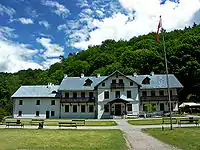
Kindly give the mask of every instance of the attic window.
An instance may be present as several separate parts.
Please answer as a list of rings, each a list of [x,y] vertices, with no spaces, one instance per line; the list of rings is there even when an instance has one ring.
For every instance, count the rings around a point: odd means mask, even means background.
[[[142,82],[142,84],[150,84],[150,80],[152,80],[148,77],[146,77]]]
[[[84,86],[91,86],[92,82],[93,83],[91,79],[90,81],[89,77],[87,80],[85,80]]]
[[[52,90],[52,94],[55,94],[58,93],[54,90],[53,92]]]

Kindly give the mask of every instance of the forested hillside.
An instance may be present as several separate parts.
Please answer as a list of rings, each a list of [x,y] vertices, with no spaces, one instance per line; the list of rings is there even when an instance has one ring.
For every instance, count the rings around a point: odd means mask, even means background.
[[[155,42],[156,33],[148,33],[150,34],[137,37],[134,37],[128,41],[124,41],[122,40],[117,42],[113,40],[105,40],[101,45],[89,47],[87,50],[79,52],[78,54],[71,54],[66,58],[61,57],[63,62],[54,64],[47,70],[23,70],[13,74],[9,73],[0,73],[0,113],[4,111],[6,116],[12,111],[12,107],[10,97],[14,92],[17,89],[22,85],[38,85],[50,83],[59,84],[63,78],[64,74],[68,74],[68,76],[80,76],[81,72],[87,75],[96,75],[98,72],[102,75],[107,75],[118,69],[125,74],[133,74],[135,71],[139,74],[149,74],[152,70],[156,74],[165,73],[164,58],[163,47],[161,37],[158,43]],[[169,73],[174,73],[183,85],[184,89],[179,94],[182,101],[186,99],[189,94],[195,95],[193,97],[199,100],[200,92],[200,25],[193,24],[195,25],[192,27],[188,27],[183,30],[176,30],[165,34],[166,47],[169,69]]]

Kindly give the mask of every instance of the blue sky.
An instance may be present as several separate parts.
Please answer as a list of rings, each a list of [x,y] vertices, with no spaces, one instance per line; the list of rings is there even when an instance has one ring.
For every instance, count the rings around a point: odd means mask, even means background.
[[[155,32],[159,20],[159,16],[162,15],[164,28],[165,28],[169,31],[176,29],[180,29],[192,24],[194,21],[199,23],[199,17],[200,4],[199,0],[171,0],[90,0],[0,0],[0,72],[16,72],[20,70],[29,68],[36,69],[47,69],[52,64],[60,61],[58,56],[63,55],[67,57],[69,53],[75,53],[79,51],[84,50],[90,45],[97,45],[107,39],[111,39],[118,40],[123,39],[128,40],[134,36]]]

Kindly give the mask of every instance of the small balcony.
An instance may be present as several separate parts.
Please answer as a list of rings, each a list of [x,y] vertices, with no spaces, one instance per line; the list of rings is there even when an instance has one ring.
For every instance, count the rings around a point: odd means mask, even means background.
[[[124,83],[111,83],[111,89],[117,89],[124,88]]]
[[[168,101],[168,96],[141,96],[140,99],[142,101]],[[178,100],[178,96],[176,95],[172,95],[171,98],[172,101],[174,101]]]
[[[91,102],[95,102],[95,97],[89,97],[81,98],[83,97],[78,97],[76,98],[63,98],[61,99],[61,103],[80,103],[80,102],[84,103]]]

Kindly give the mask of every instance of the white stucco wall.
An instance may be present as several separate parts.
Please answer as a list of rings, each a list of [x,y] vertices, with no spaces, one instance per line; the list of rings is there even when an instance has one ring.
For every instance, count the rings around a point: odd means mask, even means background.
[[[51,118],[57,118],[59,117],[59,113],[60,101],[59,99],[49,98],[23,98],[17,99],[19,98],[15,99],[14,98],[14,102],[13,117],[16,118],[46,118],[46,111],[49,111],[50,113],[49,117]],[[23,100],[23,105],[19,105],[19,100]],[[55,105],[51,105],[51,100],[55,100]],[[55,116],[53,117],[51,115],[51,111],[53,111],[55,112]],[[36,101],[39,100],[40,100],[40,105],[36,105]],[[21,111],[22,111],[22,116],[18,116],[18,112]],[[39,116],[36,116],[36,111],[39,111]]]
[[[132,114],[135,115],[139,113],[139,98],[138,85],[135,83],[133,83],[133,86],[130,86],[130,82],[132,82],[131,80],[123,76],[118,76],[118,78],[117,79],[115,75],[112,76],[100,84],[99,85],[97,89],[98,101],[98,119],[102,118],[106,118],[108,117],[110,113],[105,113],[104,110],[104,105],[107,104],[108,101],[116,99],[115,94],[116,91],[120,91],[120,98],[124,99],[128,101],[132,104]],[[111,91],[111,84],[113,79],[115,79],[117,84],[118,82],[119,84],[119,79],[123,79],[124,87],[125,88],[116,89],[112,89]],[[104,93],[105,91],[109,91],[109,99],[104,99]],[[127,91],[131,91],[131,98],[127,98]],[[105,83],[105,86],[102,86],[102,83]],[[129,113],[131,113],[130,111]]]

